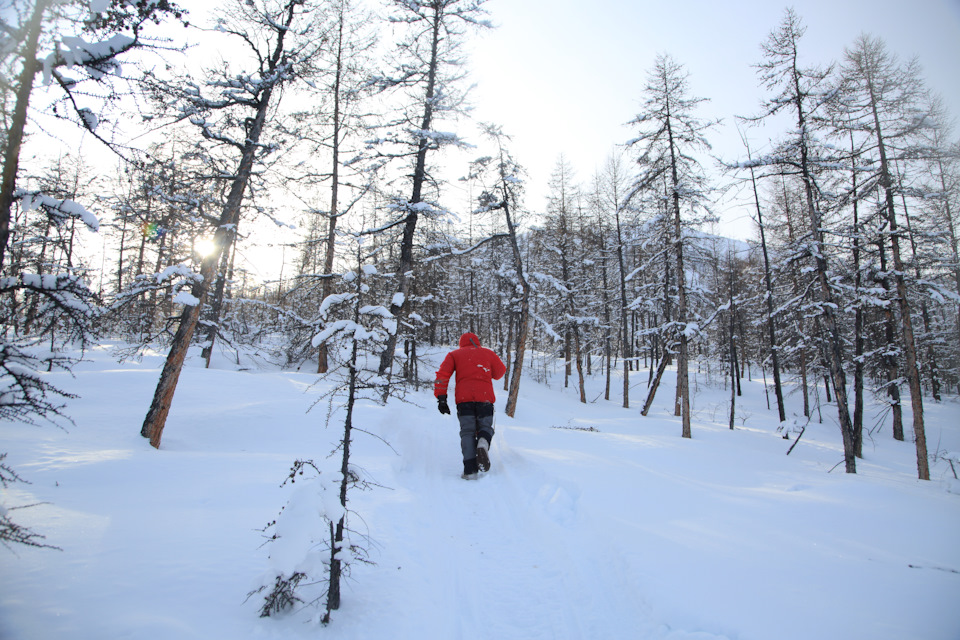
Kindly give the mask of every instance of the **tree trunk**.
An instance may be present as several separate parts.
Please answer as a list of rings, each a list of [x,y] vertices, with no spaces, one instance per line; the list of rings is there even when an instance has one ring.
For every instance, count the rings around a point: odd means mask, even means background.
[[[347,499],[347,491],[351,477],[349,465],[352,435],[352,417],[356,398],[357,382],[358,344],[354,339],[352,346],[349,375],[348,392],[344,425],[344,434],[341,442],[342,448],[340,488],[339,501],[344,510],[336,525],[331,521],[330,526],[331,533],[329,577],[327,599],[327,609],[324,621],[329,622],[330,611],[339,609],[341,602],[341,587],[342,561],[339,555],[343,546]],[[355,322],[359,320],[359,306],[354,312]]]
[[[16,93],[16,101],[10,119],[10,125],[6,133],[4,161],[0,181],[0,270],[2,270],[10,233],[10,222],[19,163],[19,156],[26,126],[28,107],[36,73],[39,67],[36,55],[39,37],[42,30],[43,15],[52,0],[36,0],[31,18],[28,24],[24,46],[23,67],[18,82]]]
[[[668,354],[665,348],[656,372],[650,385],[647,397],[642,410],[640,415],[647,416],[664,373],[669,360]]]
[[[511,377],[513,351],[515,343],[514,334],[517,313],[511,313],[509,318],[507,336],[506,342],[503,346],[503,351],[505,356],[504,361],[506,371],[503,380],[503,390],[508,393],[512,376]]]
[[[610,312],[611,302],[609,296],[609,288],[607,264],[607,252],[602,219],[598,219],[598,232],[600,240],[601,269],[602,281],[602,297],[604,317],[604,362],[605,376],[604,399],[610,401],[611,376],[612,378],[611,354],[612,350],[611,345],[612,340],[611,333],[612,320]]]
[[[166,256],[165,252],[168,235],[166,231],[169,227],[170,216],[169,213],[160,218],[160,224],[158,225],[157,236],[158,240],[156,261],[153,268],[153,273],[161,273],[166,266],[170,266],[164,263]],[[150,303],[148,308],[149,318],[149,325],[152,329],[159,310],[161,312],[161,316],[166,318],[168,309],[162,309],[164,302],[158,302],[158,292],[156,288],[151,288],[150,293]]]
[[[896,440],[901,441],[905,440],[902,417],[902,410],[899,383],[898,359],[894,351],[896,347],[895,328],[895,319],[892,304],[888,304],[883,310],[884,320],[884,335],[887,347],[882,360],[884,364],[887,376],[887,391],[892,412],[892,420],[893,436]],[[895,296],[890,282],[884,237],[882,235],[878,240],[878,249],[880,260],[880,266],[883,277],[881,283],[888,300],[892,301]]]
[[[925,433],[921,383],[917,359],[916,346],[911,316],[911,312],[904,272],[905,267],[901,255],[897,221],[895,212],[893,187],[880,120],[872,81],[868,83],[870,89],[871,103],[880,160],[880,181],[885,193],[886,212],[890,229],[898,305],[901,317],[903,344],[905,354],[907,379],[910,390],[919,479],[930,480]]]
[[[853,422],[855,455],[862,460],[864,400],[864,365],[863,361],[864,347],[864,316],[862,306],[859,302],[856,306],[854,325],[854,407]],[[862,287],[862,275],[860,265],[861,255],[860,236],[861,232],[859,218],[857,172],[855,168],[852,173],[853,217],[853,245],[854,281],[855,297],[859,300]],[[851,156],[854,157],[855,147],[852,131],[850,135],[851,145]]]
[[[917,281],[921,280],[922,276],[918,258],[916,239],[913,229],[905,195],[901,184],[901,199],[903,206],[907,233],[910,240],[911,250],[914,266],[914,274]],[[926,351],[929,364],[931,391],[935,401],[941,402],[939,371],[937,355],[932,343],[928,341]],[[926,335],[930,336],[932,332],[931,320],[926,298],[921,298],[921,317]]]
[[[843,369],[843,357],[842,339],[835,315],[836,304],[830,284],[820,212],[815,201],[813,177],[811,171],[808,146],[805,139],[807,124],[802,102],[803,93],[800,88],[799,72],[794,65],[793,74],[795,104],[798,121],[798,130],[801,134],[800,155],[800,167],[815,254],[814,259],[819,287],[819,295],[822,308],[820,320],[826,331],[824,346],[835,393],[837,398],[838,418],[844,449],[845,469],[847,473],[856,473],[856,458],[852,422],[850,418],[845,373]]]
[[[899,309],[900,309],[906,361],[908,385],[910,389],[915,442],[917,451],[918,477],[922,480],[930,480],[925,433],[921,384],[907,288],[903,272],[904,266],[901,258],[895,216],[891,205],[890,212],[894,265],[897,275],[895,279],[897,288]]]
[[[201,356],[205,361],[206,369],[210,366],[214,344],[220,330],[220,324],[222,317],[228,267],[230,261],[231,251],[228,247],[222,254],[219,268],[217,272],[215,291],[208,318],[209,324]]]
[[[756,180],[752,166],[750,171],[759,228],[764,265],[764,280],[766,304],[766,321],[770,346],[770,351],[772,363],[772,369],[779,420],[781,424],[786,421],[786,417],[780,372],[779,353],[776,337],[774,314],[774,306],[772,280],[768,249],[766,241],[766,235],[759,198]]]
[[[528,335],[529,325],[531,288],[524,274],[522,257],[518,243],[516,229],[511,215],[510,192],[504,181],[502,188],[503,205],[515,266],[522,291],[520,305],[520,310],[517,322],[513,369],[510,378],[510,386],[505,411],[508,416],[514,417],[516,409]]]
[[[731,321],[729,329],[730,368],[731,382],[731,390],[729,420],[729,429],[734,431],[735,425],[735,417],[737,377],[736,350],[735,343],[733,322]]]
[[[670,114],[668,105],[667,116],[667,132],[670,145],[672,186],[671,190],[674,219],[674,243],[676,252],[678,297],[677,321],[679,328],[679,340],[677,384],[679,399],[680,414],[682,418],[682,438],[692,438],[691,427],[689,380],[688,365],[687,307],[686,289],[680,205],[680,187]]]
[[[409,306],[407,301],[414,267],[413,247],[414,235],[418,220],[418,214],[416,208],[409,208],[403,229],[397,278],[399,284],[398,293],[402,303],[398,304],[396,295],[391,302],[390,311],[397,319],[397,332],[390,334],[380,360],[379,374],[389,379],[395,353],[397,340],[402,318]],[[420,132],[428,132],[432,126],[435,97],[435,89],[439,64],[439,49],[442,21],[442,3],[435,3],[432,25],[431,49],[425,100]],[[421,203],[423,186],[427,178],[426,167],[426,159],[430,141],[421,134],[413,174],[412,194],[407,204],[414,205]]]
[[[585,386],[583,366],[583,354],[581,344],[579,328],[575,325],[572,330],[575,353],[576,366],[578,375],[579,393],[581,403],[586,404],[587,402],[585,391]]]
[[[122,225],[120,231],[120,239],[118,251],[117,268],[117,280],[116,291],[119,292],[123,290],[123,274],[126,246],[126,241],[128,222],[128,216],[124,215],[122,219]]]
[[[811,415],[810,409],[808,380],[805,323],[802,311],[798,310],[794,314],[798,334],[800,338],[800,344],[798,349],[799,369],[801,380],[801,390],[804,416],[809,419]],[[788,234],[790,244],[794,245],[796,241],[793,218],[794,214],[790,206],[790,199],[785,180],[782,180],[782,186]],[[798,271],[795,266],[792,270],[792,285],[794,298],[798,298],[802,289],[799,279]]]
[[[334,110],[332,124],[333,130],[331,152],[331,183],[330,206],[324,261],[322,295],[325,300],[333,291],[333,283],[330,277],[333,267],[335,252],[336,228],[339,212],[338,192],[339,184],[339,156],[341,132],[341,85],[343,70],[343,42],[345,17],[343,3],[340,4],[338,20],[337,50],[333,91],[333,102]],[[322,374],[328,372],[328,345],[324,342],[318,347],[318,373]]]
[[[151,309],[152,304],[141,296],[140,301],[136,306],[137,307],[136,328],[142,340],[142,338],[145,332],[149,332],[150,328],[146,326],[145,320],[148,314],[148,304]],[[138,258],[134,277],[143,275],[145,260],[146,245],[147,241],[145,228],[143,226],[141,230],[138,254]],[[147,199],[147,215],[149,216],[152,200]]]
[[[520,382],[522,372],[529,327],[529,304],[525,297],[521,302],[521,310],[518,318],[514,355],[513,368],[510,379],[510,386],[505,411],[509,417],[514,417],[517,404]]]
[[[618,259],[620,292],[620,312],[621,335],[623,354],[623,387],[622,391],[623,403],[623,408],[629,408],[629,361],[632,356],[631,349],[631,343],[628,322],[628,313],[626,289],[626,276],[624,254],[624,245],[621,221],[621,211],[619,206],[616,211],[617,255]]]
[[[672,363],[674,351],[678,344],[672,340],[674,336],[668,331],[664,331],[660,337],[661,349],[661,358],[653,378],[648,385],[648,392],[641,415],[646,416],[653,402],[666,368]],[[671,271],[670,266],[671,256],[669,251],[664,251],[664,315],[663,324],[670,325],[672,317],[672,309],[670,293],[670,277]],[[680,388],[678,384],[674,408],[676,415],[680,415],[679,406],[679,396]]]

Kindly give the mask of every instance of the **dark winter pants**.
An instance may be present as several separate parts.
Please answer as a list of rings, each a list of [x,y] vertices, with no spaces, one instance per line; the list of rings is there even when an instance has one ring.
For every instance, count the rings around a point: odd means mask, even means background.
[[[477,446],[478,438],[482,437],[491,443],[494,433],[494,404],[485,402],[466,402],[457,404],[457,414],[460,424],[461,446],[465,470],[468,473],[475,473],[477,469]]]

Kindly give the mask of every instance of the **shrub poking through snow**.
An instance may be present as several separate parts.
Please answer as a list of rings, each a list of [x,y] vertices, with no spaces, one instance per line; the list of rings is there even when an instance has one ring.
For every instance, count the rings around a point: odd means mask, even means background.
[[[327,538],[331,524],[339,521],[343,511],[339,501],[339,483],[334,474],[324,474],[312,460],[296,460],[281,486],[297,485],[276,518],[264,528],[270,548],[270,570],[261,580],[261,586],[247,595],[251,596],[266,592],[260,611],[260,617],[270,617],[292,608],[299,603],[319,601],[324,595],[309,596],[307,587],[318,585],[329,570],[329,546]],[[302,587],[304,594],[297,592]]]

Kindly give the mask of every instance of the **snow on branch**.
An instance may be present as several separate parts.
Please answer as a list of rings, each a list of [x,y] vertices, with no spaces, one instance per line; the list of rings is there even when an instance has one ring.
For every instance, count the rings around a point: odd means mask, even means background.
[[[451,213],[438,204],[424,201],[414,203],[398,198],[386,207],[388,210],[401,213],[412,214],[421,214],[429,218],[437,218]]]
[[[54,369],[69,370],[72,361],[41,346],[38,341],[21,340],[0,342],[0,419],[35,425],[39,419],[56,424],[61,420],[72,423],[71,419],[62,412],[66,404],[60,400],[76,399],[76,395],[65,392],[50,384],[40,371]]]
[[[556,342],[561,342],[563,339],[561,335],[556,332],[553,328],[551,324],[535,313],[531,312],[531,316],[542,326],[545,332],[550,337]]]
[[[160,273],[137,275],[129,287],[118,293],[109,308],[111,312],[118,311],[145,294],[162,289],[169,288],[175,292],[172,299],[173,303],[196,306],[200,301],[187,290],[194,284],[202,281],[202,276],[194,271],[186,264],[170,265]]]
[[[81,276],[73,274],[43,274],[21,273],[16,276],[12,276],[0,278],[0,292],[5,292],[11,290],[27,290],[40,294],[53,303],[60,311],[78,319],[83,318],[91,318],[99,314],[99,308],[92,302],[92,294]]]
[[[439,148],[446,145],[453,145],[458,148],[467,149],[471,149],[475,146],[468,143],[455,133],[451,132],[442,132],[418,129],[410,131],[410,135],[418,142],[422,142],[426,141],[432,148]]]
[[[955,304],[960,303],[960,295],[956,292],[938,282],[921,279],[917,283],[928,297],[939,304],[943,304],[948,300]]]
[[[335,306],[352,300],[356,298],[357,294],[353,293],[336,293],[328,296],[322,301],[319,310],[319,315],[322,319],[326,320],[328,314],[330,309]]]
[[[338,320],[330,324],[318,334],[314,336],[311,343],[314,348],[318,347],[322,344],[329,342],[332,338],[341,333],[352,333],[356,334],[358,330],[365,330],[362,326],[350,320]]]
[[[529,274],[531,278],[552,286],[557,292],[567,295],[571,293],[570,289],[561,281],[555,277],[551,275],[538,272],[533,272]]]
[[[15,193],[15,197],[21,199],[22,206],[25,212],[40,209],[47,213],[58,226],[68,218],[80,219],[92,232],[98,232],[100,224],[98,218],[77,202],[67,199],[60,199],[35,191],[31,192],[19,190]]]
[[[361,308],[359,312],[363,315],[368,315],[378,317],[385,319],[393,319],[394,317],[390,311],[381,305],[368,305]]]
[[[136,44],[136,39],[122,34],[115,34],[104,42],[90,43],[77,36],[68,36],[62,37],[60,42],[64,47],[59,46],[43,60],[43,81],[45,85],[49,85],[53,79],[55,66],[64,65],[69,69],[75,66],[82,66],[93,79],[99,80],[109,73],[119,76],[121,72],[121,66],[114,58],[119,54],[133,48]]]
[[[593,327],[595,328],[603,326],[603,323],[599,317],[593,316],[576,316],[566,313],[563,318],[566,323],[583,327]]]
[[[387,309],[380,305],[369,305],[361,308],[358,312],[362,315],[367,315],[381,318],[382,325],[386,331],[392,335],[395,335],[398,327],[398,322],[395,316]],[[397,298],[395,294],[394,301],[395,303]],[[402,301],[399,303],[402,305]]]
[[[448,252],[428,257],[423,261],[427,263],[452,257],[457,257],[467,255],[475,251],[486,244],[493,241],[509,238],[509,234],[504,233],[500,234],[495,234],[476,243],[472,246],[466,249],[462,249],[450,248]]]
[[[312,346],[316,348],[325,343],[329,343],[337,336],[343,334],[354,340],[361,342],[368,341],[379,342],[383,340],[383,334],[375,330],[371,330],[352,320],[345,319],[332,322],[320,332],[314,336],[311,342]],[[396,321],[385,308],[381,307],[364,307],[359,312],[384,317],[383,324],[385,329],[392,333],[396,331]]]

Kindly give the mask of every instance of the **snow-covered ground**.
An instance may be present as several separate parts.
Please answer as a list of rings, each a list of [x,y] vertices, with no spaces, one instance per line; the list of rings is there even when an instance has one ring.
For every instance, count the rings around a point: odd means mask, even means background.
[[[294,460],[313,460],[329,480],[340,459],[328,457],[340,435],[339,424],[326,427],[327,404],[306,411],[328,387],[310,373],[232,367],[224,360],[208,371],[194,357],[184,370],[159,452],[138,434],[159,374],[161,355],[119,365],[106,348],[90,353],[74,375],[50,374],[54,383],[81,396],[68,407],[77,424],[67,430],[2,423],[0,429],[7,464],[32,483],[13,485],[4,492],[3,506],[44,503],[13,514],[63,550],[0,547],[0,637],[4,640],[95,639],[433,638],[498,639],[630,638],[658,640],[911,640],[960,639],[960,487],[946,461],[934,463],[931,482],[917,481],[914,444],[894,441],[887,424],[869,436],[857,476],[843,473],[840,439],[832,407],[823,407],[824,424],[812,423],[790,456],[765,401],[761,381],[746,382],[735,432],[727,429],[728,392],[698,376],[692,440],[681,439],[679,419],[672,415],[673,384],[665,381],[649,418],[601,399],[583,406],[558,378],[549,387],[525,379],[515,420],[498,413],[491,471],[475,483],[462,481],[456,419],[438,414],[429,388],[383,406],[363,401],[356,417],[357,435],[352,460],[378,488],[350,493],[352,543],[363,545],[374,564],[355,563],[344,586],[342,606],[324,628],[317,608],[303,607],[280,617],[258,618],[261,596],[246,597],[271,576],[295,535],[318,541],[311,553],[323,557],[324,524],[316,517],[318,531],[288,531],[287,544],[264,544],[263,527],[307,484],[281,486]],[[926,401],[927,437],[932,452],[960,451],[960,402],[954,396],[939,404]],[[866,425],[882,423],[880,407],[871,406]],[[645,373],[633,390],[635,405],[643,400]],[[322,584],[303,590],[308,598],[322,595]],[[601,394],[599,379],[591,381],[590,399]]]

